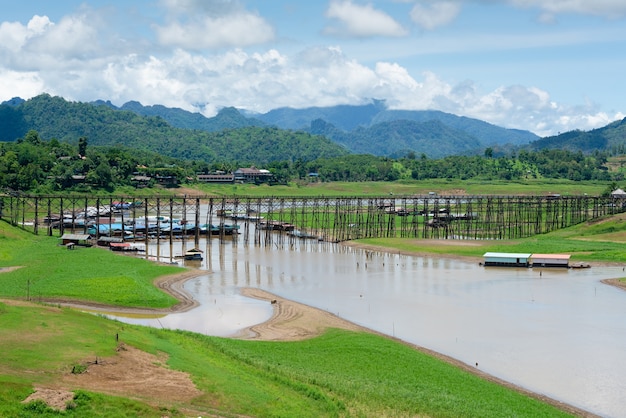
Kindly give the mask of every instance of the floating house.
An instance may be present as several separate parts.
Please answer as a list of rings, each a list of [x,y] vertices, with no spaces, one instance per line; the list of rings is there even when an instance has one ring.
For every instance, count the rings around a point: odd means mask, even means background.
[[[531,267],[531,253],[506,253],[492,252],[488,252],[484,254],[484,265],[487,266],[518,267]]]
[[[195,248],[193,249],[187,250],[183,256],[185,260],[201,260],[203,259],[202,254],[202,250]]]
[[[97,241],[97,245],[102,246],[110,246],[113,244],[119,244],[124,242],[124,238],[118,237],[100,236]]]
[[[110,247],[111,251],[145,251],[145,244],[127,243],[123,242],[125,243],[110,243]]]
[[[532,259],[532,267],[559,267],[568,268],[569,266],[570,255],[566,254],[532,254],[531,261]]]

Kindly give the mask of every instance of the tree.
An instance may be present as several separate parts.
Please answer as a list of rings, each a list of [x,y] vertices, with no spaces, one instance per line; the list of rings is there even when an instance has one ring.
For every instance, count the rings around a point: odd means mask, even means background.
[[[88,142],[86,137],[82,136],[84,137],[80,137],[78,143],[78,152],[79,156],[83,157],[86,156]]]

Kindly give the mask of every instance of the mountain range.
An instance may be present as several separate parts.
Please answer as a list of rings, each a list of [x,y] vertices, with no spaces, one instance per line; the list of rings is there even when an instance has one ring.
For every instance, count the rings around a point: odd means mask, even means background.
[[[119,107],[106,100],[89,103],[72,102],[44,94],[28,100],[15,98],[0,105],[0,141],[11,141],[21,137],[30,129],[37,130],[43,137],[76,141],[81,136],[87,136],[94,145],[122,145],[146,148],[179,158],[200,159],[207,161],[230,160],[260,162],[282,159],[292,161],[351,153],[366,154],[396,158],[410,154],[438,158],[453,155],[482,155],[486,148],[514,151],[520,149],[564,148],[589,153],[597,150],[618,153],[623,151],[626,134],[626,119],[589,132],[573,131],[542,139],[531,132],[504,128],[479,120],[436,111],[389,110],[384,102],[375,100],[363,105],[345,105],[299,109],[281,108],[262,114],[256,114],[229,107],[221,109],[216,116],[207,118],[200,114],[159,105],[147,106],[133,100]]]
[[[128,102],[118,109],[132,111],[145,116],[160,116],[174,126],[186,129],[197,129],[212,132],[249,126],[274,126],[282,129],[302,131],[317,135],[322,135],[343,146],[352,153],[392,157],[404,156],[409,152],[426,155],[431,158],[441,158],[449,155],[472,154],[482,154],[487,147],[498,147],[526,145],[541,138],[531,132],[503,128],[478,120],[437,111],[423,111],[389,110],[383,101],[374,100],[370,103],[362,105],[340,105],[328,107],[313,107],[300,109],[288,108],[275,109],[263,114],[243,112],[231,107],[222,109],[214,118],[204,118],[201,114],[158,106],[143,106],[136,102]]]

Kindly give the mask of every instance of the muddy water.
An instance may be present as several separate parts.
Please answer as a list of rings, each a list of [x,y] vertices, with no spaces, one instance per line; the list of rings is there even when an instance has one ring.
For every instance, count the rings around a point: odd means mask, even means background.
[[[625,276],[621,267],[596,267],[589,269],[544,269],[484,268],[477,264],[442,258],[414,257],[360,250],[333,244],[299,240],[286,242],[281,246],[256,247],[213,241],[201,241],[205,259],[197,266],[213,273],[189,281],[185,287],[202,303],[200,307],[189,312],[156,319],[124,319],[161,327],[187,329],[213,335],[227,336],[246,326],[266,320],[272,315],[269,303],[240,297],[238,288],[248,286],[260,288],[287,298],[326,310],[359,324],[454,357],[486,372],[529,389],[607,417],[624,416],[626,409],[626,308],[626,292],[601,283],[601,279]],[[179,242],[173,246],[149,247],[149,256],[173,260],[172,256],[184,253]]]

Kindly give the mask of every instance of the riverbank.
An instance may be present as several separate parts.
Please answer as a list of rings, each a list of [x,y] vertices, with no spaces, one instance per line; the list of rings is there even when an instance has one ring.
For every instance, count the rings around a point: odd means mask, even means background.
[[[556,407],[568,413],[581,417],[599,417],[597,415],[538,393],[533,392],[483,372],[476,366],[472,366],[440,353],[358,325],[327,312],[310,306],[289,300],[257,288],[244,288],[240,290],[242,295],[268,301],[274,305],[274,314],[268,321],[248,328],[239,333],[235,338],[249,339],[265,341],[291,341],[312,338],[322,334],[327,328],[336,328],[360,332],[369,332],[390,339],[441,360],[484,379]]]

